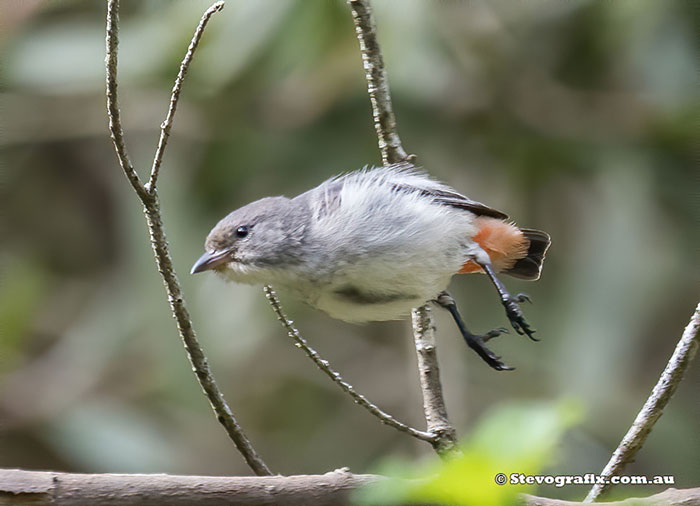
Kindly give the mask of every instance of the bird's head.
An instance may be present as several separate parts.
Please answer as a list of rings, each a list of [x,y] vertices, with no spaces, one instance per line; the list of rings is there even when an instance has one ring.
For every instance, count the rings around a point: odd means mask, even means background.
[[[216,224],[207,237],[205,244],[205,252],[197,261],[191,269],[192,274],[210,270],[214,270],[236,281],[254,283],[268,281],[264,279],[266,272],[282,269],[299,257],[298,248],[303,239],[306,214],[302,208],[293,201],[285,197],[267,197],[251,203],[232,212]]]

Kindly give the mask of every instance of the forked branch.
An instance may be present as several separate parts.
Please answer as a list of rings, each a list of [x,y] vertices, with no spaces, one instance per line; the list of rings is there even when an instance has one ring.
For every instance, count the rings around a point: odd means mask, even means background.
[[[143,185],[128,157],[120,117],[117,90],[117,69],[119,14],[119,0],[107,0],[106,50],[106,85],[107,103],[110,131],[120,165],[143,205],[157,266],[165,285],[171,309],[195,374],[219,421],[251,469],[258,475],[271,475],[270,470],[257,454],[241,429],[218,386],[209,367],[207,359],[197,339],[183,296],[180,284],[174,269],[161,217],[156,185],[158,173],[177,105],[183,80],[206,25],[213,14],[223,8],[224,2],[217,2],[205,12],[196,30],[182,64],[173,89],[167,116],[162,125],[161,135],[156,152],[150,181],[147,187]]]

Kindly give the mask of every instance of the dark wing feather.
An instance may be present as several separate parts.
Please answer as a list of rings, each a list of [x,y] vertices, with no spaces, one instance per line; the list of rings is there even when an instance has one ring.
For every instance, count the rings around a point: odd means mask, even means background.
[[[460,194],[450,192],[438,191],[428,191],[428,193],[434,197],[436,201],[442,204],[464,209],[468,210],[479,216],[487,216],[504,220],[508,218],[508,215],[502,212],[487,206],[477,201],[472,200]]]
[[[449,189],[448,187],[436,182],[436,187],[427,187],[393,183],[392,186],[396,192],[416,193],[431,198],[437,203],[467,210],[479,216],[487,216],[504,220],[509,216],[504,213]],[[330,211],[337,203],[337,196],[343,185],[343,178],[326,181],[322,186],[327,196],[321,209],[322,213]],[[422,173],[416,166],[407,162],[401,162],[384,168],[396,169],[410,173]],[[306,199],[318,189],[313,189],[299,196],[295,199]]]
[[[437,189],[428,189],[405,185],[393,185],[396,191],[415,192],[425,196],[433,198],[437,203],[467,210],[479,216],[487,216],[504,220],[508,218],[507,214],[487,206],[455,192],[451,192]]]
[[[445,188],[430,188],[418,187],[407,185],[394,185],[397,191],[419,192],[421,194],[432,198],[438,203],[467,210],[479,216],[487,216],[499,219],[507,219],[508,215],[479,202],[471,199],[463,195]],[[420,172],[419,168],[408,162],[401,162],[390,166],[393,168],[410,172]]]

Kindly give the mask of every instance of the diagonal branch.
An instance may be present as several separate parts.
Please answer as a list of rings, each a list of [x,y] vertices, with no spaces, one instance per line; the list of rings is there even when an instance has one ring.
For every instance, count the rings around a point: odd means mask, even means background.
[[[164,152],[172,126],[182,86],[184,79],[207,24],[212,16],[224,8],[224,1],[219,1],[214,4],[205,11],[196,29],[181,65],[172,90],[169,106],[166,118],[161,125],[161,133],[153,161],[151,173],[149,181],[146,186],[146,190],[150,192],[155,190]]]
[[[619,475],[643,445],[653,426],[663,413],[663,409],[667,405],[681,380],[689,364],[694,357],[700,345],[700,302],[686,327],[671,357],[649,397],[603,471],[601,475],[608,481],[611,476]],[[593,502],[606,490],[611,486],[607,484],[596,484],[587,495],[584,502]]]
[[[179,281],[173,267],[168,244],[163,227],[157,196],[155,193],[152,199],[144,202],[144,208],[157,265],[165,285],[171,309],[177,324],[179,333],[185,347],[194,372],[218,420],[226,431],[228,435],[251,469],[258,475],[268,475],[273,474],[256,452],[242,430],[226,401],[216,382],[209,366],[208,361],[196,336],[189,313],[186,307]]]
[[[352,385],[343,380],[339,373],[330,367],[329,363],[325,360],[312,348],[308,344],[284,313],[279,300],[274,290],[267,284],[264,288],[265,294],[277,317],[287,331],[288,336],[294,340],[297,346],[303,350],[310,359],[344,391],[353,398],[356,403],[366,409],[383,423],[408,434],[418,439],[434,444],[436,438],[430,433],[415,429],[397,420],[379,408],[362,395],[357,392]]]
[[[156,186],[157,172],[167,141],[167,134],[172,123],[183,79],[206,23],[213,13],[223,9],[223,2],[218,2],[206,11],[196,31],[180,70],[171,99],[171,103],[157,150],[154,162],[154,174],[147,190],[142,184],[128,158],[119,113],[117,97],[117,69],[119,0],[108,0],[107,9],[106,43],[107,105],[110,127],[119,163],[143,204],[152,245],[158,269],[164,282],[168,296],[168,300],[194,372],[219,421],[251,469],[258,475],[270,475],[271,472],[255,451],[243,432],[216,383],[208,364],[207,358],[198,342],[183,296],[180,284],[174,269],[162,221]]]

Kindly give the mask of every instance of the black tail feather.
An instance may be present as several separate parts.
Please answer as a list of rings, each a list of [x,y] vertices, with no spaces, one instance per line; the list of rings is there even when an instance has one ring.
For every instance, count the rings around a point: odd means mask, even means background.
[[[517,278],[528,280],[535,280],[539,278],[546,253],[551,243],[551,237],[545,232],[532,229],[521,229],[524,235],[530,242],[527,256],[519,260],[510,269],[503,271],[507,274]]]

